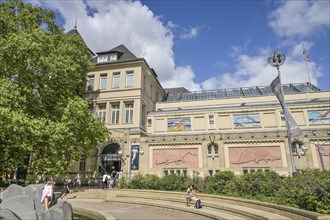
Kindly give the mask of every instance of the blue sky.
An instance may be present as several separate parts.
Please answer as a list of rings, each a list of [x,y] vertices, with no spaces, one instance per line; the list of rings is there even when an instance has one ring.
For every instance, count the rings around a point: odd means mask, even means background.
[[[56,11],[58,23],[67,31],[73,28],[76,18],[78,30],[91,50],[95,52],[109,50],[119,45],[123,44],[137,56],[146,59],[149,65],[154,68],[163,87],[185,87],[192,91],[269,85],[277,74],[276,68],[272,67],[267,63],[267,59],[272,52],[278,50],[286,55],[286,62],[280,67],[283,83],[300,83],[309,81],[306,64],[304,58],[302,45],[303,43],[312,61],[307,63],[311,82],[323,90],[330,90],[329,49],[330,0],[308,1],[301,0],[279,1],[239,1],[177,0],[107,1],[74,0],[58,1],[34,1],[28,1]]]

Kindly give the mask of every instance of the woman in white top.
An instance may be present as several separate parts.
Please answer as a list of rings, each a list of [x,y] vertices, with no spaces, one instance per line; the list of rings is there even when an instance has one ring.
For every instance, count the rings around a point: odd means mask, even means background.
[[[51,182],[52,181],[48,181],[44,187],[43,190],[41,201],[41,203],[45,205],[45,211],[48,210],[49,206],[50,202],[51,204],[53,193],[53,186]]]

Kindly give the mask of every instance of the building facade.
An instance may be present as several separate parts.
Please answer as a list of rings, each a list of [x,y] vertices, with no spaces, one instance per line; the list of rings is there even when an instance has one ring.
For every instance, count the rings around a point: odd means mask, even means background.
[[[283,85],[287,107],[302,131],[302,135],[291,140],[292,144],[292,155],[291,155],[284,116],[280,104],[269,86],[264,86],[191,92],[183,88],[164,89],[157,79],[157,74],[143,58],[138,58],[122,44],[108,51],[98,52],[93,61],[95,65],[94,70],[88,73],[86,98],[90,105],[91,110],[99,117],[111,133],[107,144],[98,146],[92,158],[84,158],[78,162],[73,164],[72,171],[79,173],[95,173],[110,172],[114,169],[123,171],[124,175],[131,177],[138,173],[162,176],[170,174],[187,175],[192,176],[196,174],[203,177],[213,174],[218,171],[230,170],[238,174],[262,171],[273,170],[282,175],[291,175],[293,167],[292,158],[297,170],[311,168],[330,169],[330,92],[321,90],[308,83],[302,83]]]

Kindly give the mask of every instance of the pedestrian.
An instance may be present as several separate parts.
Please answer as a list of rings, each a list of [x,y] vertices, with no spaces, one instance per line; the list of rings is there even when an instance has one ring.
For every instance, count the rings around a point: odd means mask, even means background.
[[[49,208],[49,206],[51,203],[53,195],[53,185],[51,181],[48,181],[44,187],[43,190],[42,194],[41,203],[44,204],[45,208],[44,212],[45,210],[46,212]]]
[[[105,172],[102,177],[102,188],[103,190],[106,186],[107,188],[107,173]]]
[[[65,195],[69,194],[70,192],[70,186],[71,180],[70,179],[66,179],[63,186],[63,191],[64,191],[61,197],[61,199],[63,199]]]
[[[186,202],[186,206],[190,206],[190,202],[192,201],[193,193],[194,190],[193,185],[190,185],[187,190]]]
[[[107,188],[110,188],[111,182],[111,177],[110,173],[107,173]]]

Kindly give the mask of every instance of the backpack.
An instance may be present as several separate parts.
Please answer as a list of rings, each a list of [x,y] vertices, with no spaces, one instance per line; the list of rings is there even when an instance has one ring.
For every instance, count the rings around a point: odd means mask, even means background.
[[[200,199],[198,199],[195,204],[195,208],[198,209],[202,208],[202,203]]]

